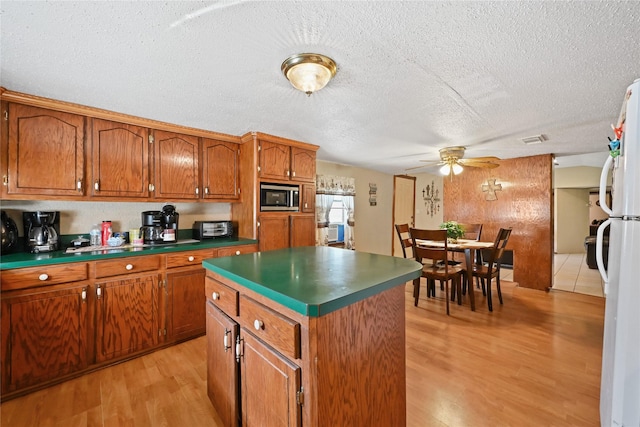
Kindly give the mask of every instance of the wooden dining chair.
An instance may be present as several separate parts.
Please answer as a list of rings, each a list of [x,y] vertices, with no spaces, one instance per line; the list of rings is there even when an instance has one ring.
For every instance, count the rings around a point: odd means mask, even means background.
[[[404,258],[407,258],[407,248],[412,248],[413,243],[410,234],[410,229],[408,224],[395,224],[395,228],[400,241],[401,246]]]
[[[512,228],[500,228],[495,240],[492,248],[483,250],[483,264],[474,263],[472,273],[474,277],[479,278],[481,283],[483,293],[487,298],[488,307],[489,311],[493,311],[492,300],[491,283],[494,278],[496,279],[496,287],[500,304],[503,304],[500,283],[500,271],[502,259],[512,230]],[[466,270],[463,274],[463,294],[465,291],[466,285]]]
[[[447,261],[448,256],[447,239],[447,231],[442,229],[436,230],[428,230],[411,228],[410,233],[413,243],[413,251],[415,260],[423,264],[421,277],[427,278],[427,297],[431,294],[435,296],[435,280],[439,281],[444,284],[447,316],[450,312],[449,305],[450,294],[449,289],[449,281],[452,280],[457,290],[458,299],[460,297],[462,268],[450,265]],[[414,290],[414,305],[417,306],[419,297],[420,287],[420,278],[413,280]],[[416,242],[419,240],[428,240],[442,244],[442,247],[431,247],[421,246]]]
[[[484,224],[472,224],[460,223],[460,224],[464,231],[464,239],[480,241],[483,225]]]

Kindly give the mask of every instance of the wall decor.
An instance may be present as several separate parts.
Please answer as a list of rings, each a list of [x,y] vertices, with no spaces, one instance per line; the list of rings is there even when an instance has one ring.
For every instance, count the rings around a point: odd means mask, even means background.
[[[434,181],[432,181],[431,186],[427,185],[422,191],[423,198],[427,212],[432,217],[440,211],[440,206],[439,189],[436,189]]]
[[[370,190],[369,191],[369,200],[370,206],[376,206],[377,204],[377,184],[373,183],[369,183]]]
[[[489,201],[493,201],[497,200],[497,196],[496,191],[502,191],[502,184],[496,184],[496,179],[487,179],[487,184],[482,184],[482,191],[486,193],[485,196],[485,200]]]

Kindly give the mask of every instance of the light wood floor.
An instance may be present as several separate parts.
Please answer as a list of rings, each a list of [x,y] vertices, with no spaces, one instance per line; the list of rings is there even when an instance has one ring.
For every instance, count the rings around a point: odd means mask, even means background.
[[[598,410],[604,299],[592,296],[558,291],[544,292],[515,287],[512,282],[503,282],[504,305],[500,306],[495,298],[493,313],[488,313],[482,293],[476,292],[478,311],[472,314],[467,305],[451,307],[451,316],[445,316],[442,296],[428,300],[421,297],[418,307],[414,307],[409,285],[406,303],[408,427],[434,426],[469,427],[480,426],[599,426]],[[41,426],[182,426],[192,427],[221,425],[206,396],[205,336],[32,394],[3,403],[0,407],[2,427]]]

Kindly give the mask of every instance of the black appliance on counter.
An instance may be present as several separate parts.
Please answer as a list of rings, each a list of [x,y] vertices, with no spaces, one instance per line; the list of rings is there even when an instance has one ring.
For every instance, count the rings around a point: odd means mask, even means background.
[[[14,220],[8,216],[6,212],[3,209],[1,212],[1,253],[6,254],[13,252],[16,248],[18,243],[18,229],[16,224]]]
[[[165,205],[161,211],[146,211],[142,212],[142,226],[140,229],[140,233],[143,239],[143,244],[162,244],[175,243],[177,239],[179,215],[176,211],[174,205]]]
[[[197,240],[210,239],[218,237],[228,237],[233,235],[233,225],[231,221],[195,221],[192,228],[192,237]]]
[[[25,242],[25,250],[31,253],[50,252],[60,249],[60,211],[36,211],[34,212],[23,212],[23,219]]]

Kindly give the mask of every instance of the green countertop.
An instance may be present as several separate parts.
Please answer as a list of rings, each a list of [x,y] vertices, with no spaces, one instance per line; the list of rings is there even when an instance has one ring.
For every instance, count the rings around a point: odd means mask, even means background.
[[[228,257],[207,259],[202,262],[204,267],[293,310],[306,316],[318,317],[359,301],[416,278],[420,276],[422,266],[414,260],[329,247],[300,247]]]
[[[104,259],[146,255],[163,254],[174,252],[241,245],[257,243],[257,240],[247,239],[235,237],[227,237],[223,238],[208,239],[191,243],[163,244],[154,246],[136,247],[128,247],[99,250],[87,252],[66,254],[65,250],[61,250],[47,253],[33,254],[26,252],[20,252],[0,256],[0,270],[75,262],[82,261],[93,261]]]

